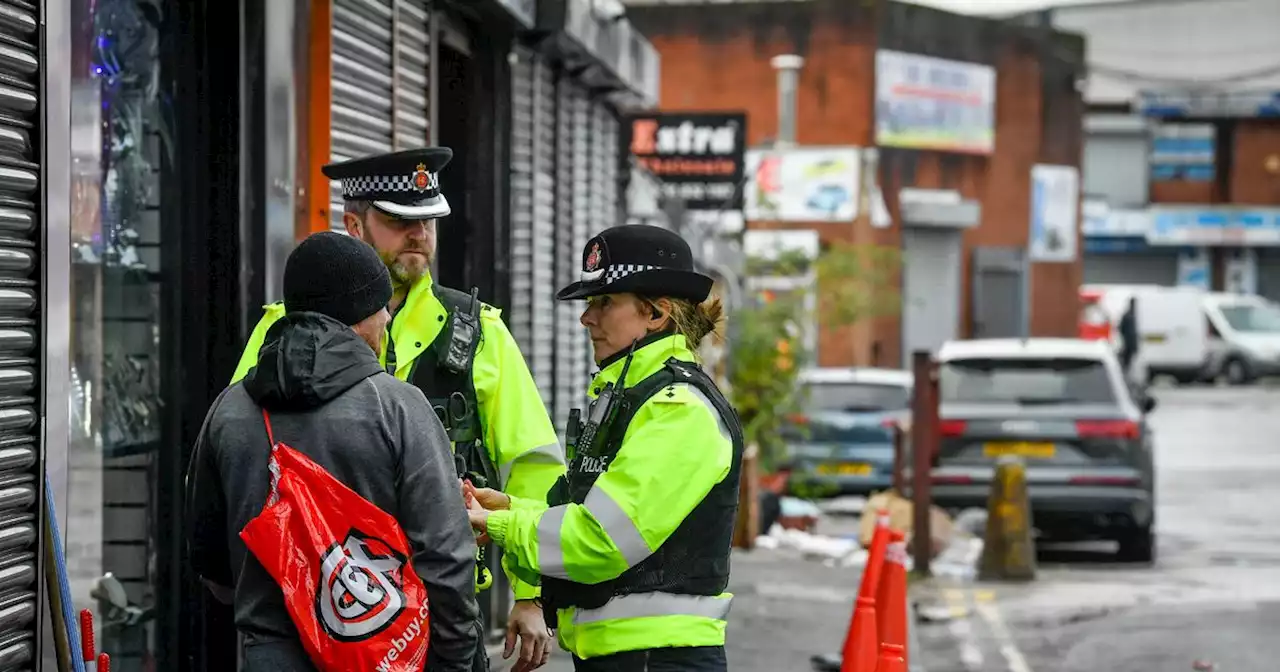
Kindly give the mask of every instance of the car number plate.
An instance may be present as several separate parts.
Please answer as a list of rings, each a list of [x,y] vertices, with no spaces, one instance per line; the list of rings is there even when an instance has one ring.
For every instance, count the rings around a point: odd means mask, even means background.
[[[991,458],[997,458],[1005,456],[1013,456],[1038,459],[1048,459],[1054,457],[1056,450],[1055,444],[1048,442],[999,442],[984,444],[984,456]]]
[[[818,465],[817,472],[822,475],[863,476],[871,474],[871,465],[863,463],[834,463]]]

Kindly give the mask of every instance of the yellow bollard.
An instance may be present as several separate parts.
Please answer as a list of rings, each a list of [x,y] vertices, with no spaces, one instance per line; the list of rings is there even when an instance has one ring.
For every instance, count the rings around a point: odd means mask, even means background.
[[[1032,535],[1031,514],[1027,492],[1025,463],[1018,457],[1003,457],[997,463],[987,505],[988,515],[985,531],[984,546],[979,569],[979,579],[986,580],[1024,581],[1034,579],[1036,573],[1034,544]]]

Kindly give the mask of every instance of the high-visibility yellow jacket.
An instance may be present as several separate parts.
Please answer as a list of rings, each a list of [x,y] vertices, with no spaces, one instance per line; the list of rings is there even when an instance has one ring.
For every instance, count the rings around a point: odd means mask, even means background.
[[[517,345],[496,308],[484,304],[480,314],[482,337],[472,365],[472,379],[476,394],[485,450],[499,473],[499,489],[514,497],[541,498],[565,471],[563,450],[534,380]],[[446,323],[447,311],[432,291],[432,278],[425,273],[411,288],[391,327],[391,341],[397,365],[395,375],[402,380],[409,380],[414,362],[435,339]],[[269,328],[287,312],[282,302],[264,306],[265,314],[252,332],[231,383],[238,382],[255,366]],[[507,568],[516,600],[531,599],[541,594],[539,587],[519,579]],[[385,351],[381,363],[386,364]]]
[[[617,451],[605,450],[606,458],[572,459],[569,484],[577,472],[598,472],[587,493],[573,498],[578,502],[549,507],[545,502],[513,497],[510,509],[491,512],[487,532],[502,549],[510,567],[525,581],[551,577],[590,587],[614,581],[659,551],[695,512],[714,491],[722,501],[728,489],[733,503],[712,513],[718,527],[727,514],[731,531],[738,470],[732,467],[742,437],[735,413],[722,414],[704,393],[675,376],[675,382],[651,395],[635,410],[623,432]],[[614,595],[598,608],[558,608],[556,620],[561,647],[581,658],[599,657],[625,651],[655,648],[723,645],[731,594],[680,594],[658,590]],[[627,374],[627,389],[666,369],[668,358],[691,363],[695,358],[682,335],[670,335],[637,348]],[[607,383],[618,381],[624,360],[610,363],[595,377],[588,393],[593,399]],[[728,542],[725,538],[721,552],[727,580]]]

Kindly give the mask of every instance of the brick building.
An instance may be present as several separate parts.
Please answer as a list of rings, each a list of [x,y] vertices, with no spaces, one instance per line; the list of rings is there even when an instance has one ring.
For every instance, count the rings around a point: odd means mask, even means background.
[[[952,190],[980,208],[975,225],[958,232],[956,282],[929,289],[929,296],[955,294],[950,336],[1018,335],[984,327],[981,294],[973,290],[978,270],[998,271],[1001,256],[1013,260],[1011,288],[1023,308],[1008,330],[1038,336],[1075,334],[1078,313],[1079,255],[1060,263],[1027,263],[1033,165],[1044,163],[1078,167],[1080,162],[1082,102],[1076,86],[1082,70],[1083,40],[1052,30],[952,14],[928,8],[880,0],[659,4],[630,0],[627,15],[661,53],[661,107],[667,110],[746,110],[750,147],[767,146],[778,127],[777,77],[770,60],[780,54],[798,54],[806,59],[799,77],[796,143],[801,146],[876,146],[876,50],[889,50],[995,67],[995,150],[981,155],[880,147],[877,176],[893,223],[885,228],[872,227],[864,217],[851,223],[753,222],[752,227],[817,229],[824,244],[837,240],[909,247],[899,194],[902,188]],[[819,365],[898,366],[916,340],[903,336],[911,301],[901,316],[875,319],[843,329],[823,329],[819,341]],[[997,301],[1000,293],[991,289],[986,304]],[[982,278],[999,281],[997,272]],[[909,293],[919,299],[922,287]]]
[[[1270,0],[1220,0],[1212,3],[1154,0],[1149,2],[1061,7],[1024,18],[1082,34],[1089,40],[1091,70],[1084,93],[1088,107],[1084,155],[1084,179],[1086,203],[1084,273],[1085,282],[1176,284],[1280,299],[1280,69],[1280,45],[1274,38],[1275,26],[1280,25],[1280,4]]]

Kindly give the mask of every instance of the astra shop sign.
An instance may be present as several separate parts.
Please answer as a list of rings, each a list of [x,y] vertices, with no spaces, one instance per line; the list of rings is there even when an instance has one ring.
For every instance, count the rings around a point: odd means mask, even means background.
[[[688,210],[735,210],[741,208],[742,198],[740,186],[743,180],[746,133],[746,113],[649,113],[630,116],[624,126],[622,156],[633,155],[637,162],[661,181],[664,197],[683,202]]]

